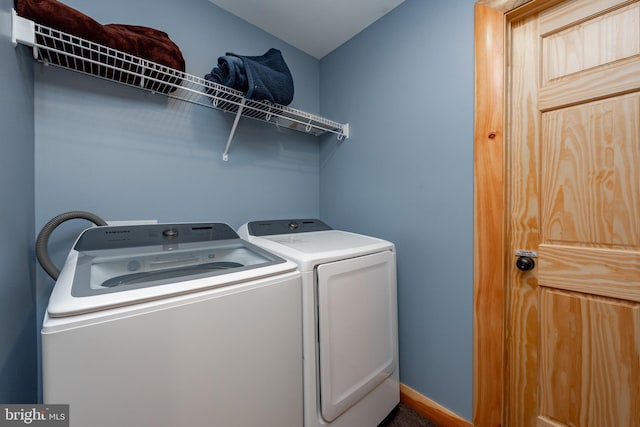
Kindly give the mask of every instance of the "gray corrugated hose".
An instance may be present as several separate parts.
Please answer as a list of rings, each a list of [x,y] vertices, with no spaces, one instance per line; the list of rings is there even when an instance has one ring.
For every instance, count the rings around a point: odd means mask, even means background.
[[[37,259],[44,270],[56,281],[60,272],[51,259],[48,252],[48,246],[49,238],[54,229],[64,222],[73,219],[85,219],[99,226],[104,226],[108,224],[103,219],[96,215],[89,212],[81,211],[71,211],[57,215],[46,223],[38,235],[35,246]]]

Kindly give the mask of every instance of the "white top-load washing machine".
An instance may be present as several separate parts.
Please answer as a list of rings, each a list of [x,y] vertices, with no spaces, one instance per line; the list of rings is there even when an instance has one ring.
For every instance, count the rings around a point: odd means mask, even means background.
[[[304,383],[304,427],[330,426],[335,427],[376,427],[399,403],[396,276],[395,246],[390,242],[371,237],[333,229],[321,221],[314,219],[274,220],[249,222],[239,229],[240,237],[296,263],[302,274],[303,299]]]
[[[43,395],[45,404],[70,404],[70,427],[160,427],[197,426],[246,427],[250,426],[297,427],[303,424],[301,297],[301,278],[295,264],[243,240],[227,225],[218,223],[169,224],[95,227],[83,232],[70,252],[51,295],[42,329]]]

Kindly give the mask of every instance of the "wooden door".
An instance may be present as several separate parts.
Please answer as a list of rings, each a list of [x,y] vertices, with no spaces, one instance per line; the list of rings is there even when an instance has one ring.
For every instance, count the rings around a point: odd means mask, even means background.
[[[506,292],[504,425],[508,427],[540,426],[611,427],[640,427],[640,1],[604,0],[569,0],[544,9],[529,7],[530,12],[509,18],[507,30],[507,53],[508,67],[506,144]],[[524,272],[517,268],[515,251],[520,249],[537,252],[536,267]]]

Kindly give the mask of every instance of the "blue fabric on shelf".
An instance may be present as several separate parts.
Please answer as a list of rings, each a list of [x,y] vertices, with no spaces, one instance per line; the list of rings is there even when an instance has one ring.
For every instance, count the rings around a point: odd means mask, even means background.
[[[263,56],[243,56],[232,53],[228,53],[224,56],[219,57],[217,66],[213,68],[210,74],[205,75],[205,79],[224,85],[243,92],[246,98],[256,100],[264,100],[283,105],[288,105],[293,99],[294,92],[293,81],[290,71],[279,50],[271,48]],[[214,91],[208,90],[210,94]]]
[[[244,70],[244,66],[242,60],[236,56],[226,55],[218,58],[218,65],[210,72],[212,73],[205,76],[206,79],[241,91],[247,94],[247,78]]]

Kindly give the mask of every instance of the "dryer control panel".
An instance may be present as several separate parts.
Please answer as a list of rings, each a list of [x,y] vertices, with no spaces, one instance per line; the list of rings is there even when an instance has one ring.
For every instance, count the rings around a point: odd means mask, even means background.
[[[332,230],[332,228],[322,221],[318,219],[294,219],[290,220],[269,220],[248,222],[248,233],[253,236],[264,236],[285,234],[304,233],[308,232]]]

